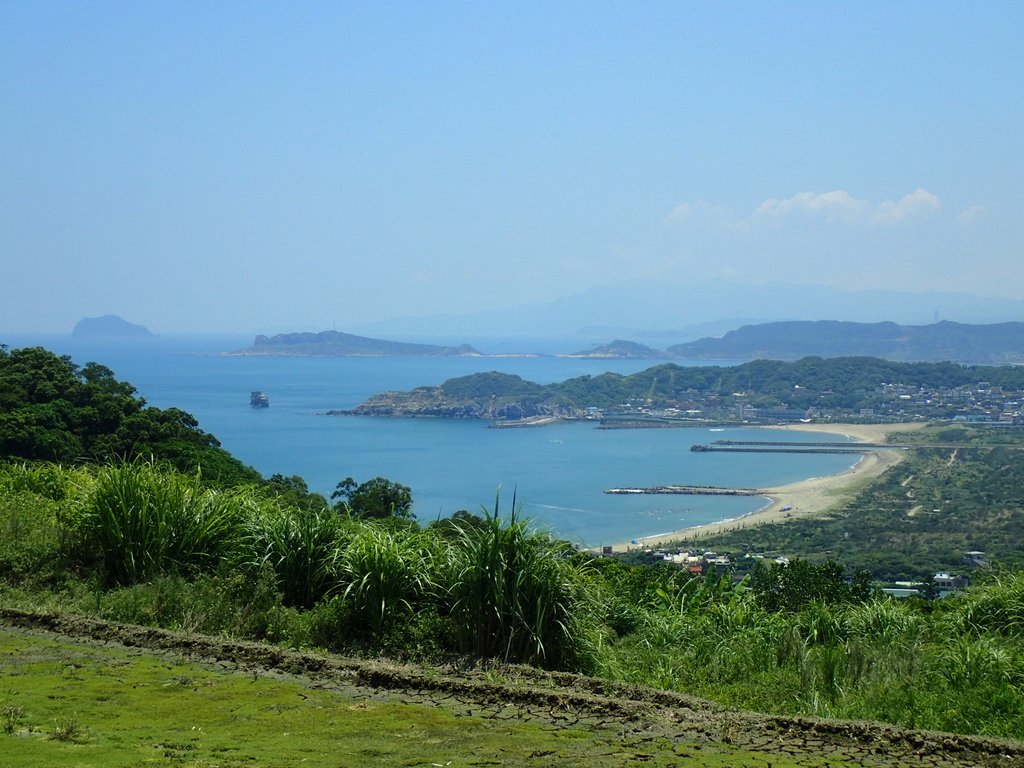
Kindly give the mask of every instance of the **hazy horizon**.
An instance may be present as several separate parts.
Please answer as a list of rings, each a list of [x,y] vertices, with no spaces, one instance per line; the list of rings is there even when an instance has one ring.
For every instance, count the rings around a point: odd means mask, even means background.
[[[712,4],[290,4],[278,7],[228,2],[44,4],[11,1],[1,15],[4,162],[0,166],[0,258],[4,280],[0,334],[68,333],[80,318],[114,313],[162,335],[279,333],[299,330],[416,328],[415,318],[469,317],[479,323],[525,327],[531,306],[544,308],[537,326],[588,324],[580,297],[599,297],[611,326],[672,331],[695,320],[647,307],[639,289],[613,309],[601,291],[620,284],[664,286],[688,296],[708,284],[821,286],[828,289],[994,297],[993,316],[1008,320],[1024,294],[1024,119],[1024,7],[1018,3]],[[702,319],[762,318],[741,288]],[[973,321],[923,300],[913,318]],[[863,306],[863,319],[892,320],[893,306]],[[424,333],[445,332],[441,319]]]

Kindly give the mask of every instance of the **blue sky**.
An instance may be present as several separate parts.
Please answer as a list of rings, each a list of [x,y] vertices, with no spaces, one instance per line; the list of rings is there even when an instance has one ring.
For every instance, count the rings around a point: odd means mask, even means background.
[[[652,280],[684,286],[705,279],[949,291],[1024,298],[1024,5],[1018,2],[394,3],[46,3],[0,1],[0,261],[3,275],[0,332],[67,332],[80,317],[114,312],[161,333],[317,330],[411,315],[459,312],[545,301],[623,280]]]

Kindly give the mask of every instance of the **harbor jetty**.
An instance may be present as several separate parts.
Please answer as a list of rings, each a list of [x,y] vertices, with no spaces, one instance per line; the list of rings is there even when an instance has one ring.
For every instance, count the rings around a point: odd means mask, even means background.
[[[861,449],[885,449],[914,447],[907,444],[863,442],[855,442],[845,443],[833,441],[822,442],[806,441],[744,441],[723,439],[714,441],[711,445],[722,446],[753,447],[809,447],[832,448]]]
[[[501,429],[535,427],[546,426],[567,420],[563,417],[554,415],[540,415],[514,419],[495,420],[487,427],[493,429]]]
[[[803,454],[853,454],[870,452],[878,449],[852,443],[849,447],[841,448],[807,447],[748,447],[712,445],[698,445],[691,446],[690,451],[697,452],[756,453]]]
[[[904,449],[912,446],[900,444],[856,442],[847,443],[835,442],[791,441],[752,441],[718,440],[710,444],[700,444],[691,446],[690,450],[694,452],[723,452],[744,453],[749,452],[823,454],[865,453],[885,449]]]
[[[661,485],[650,487],[628,487],[607,489],[603,493],[610,494],[659,494],[682,495],[727,496],[760,496],[767,495],[768,491],[760,489],[707,486],[672,485]]]

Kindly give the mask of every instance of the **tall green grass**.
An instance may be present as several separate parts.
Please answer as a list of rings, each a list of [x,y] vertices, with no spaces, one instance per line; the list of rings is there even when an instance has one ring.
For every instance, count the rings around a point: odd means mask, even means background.
[[[301,509],[284,505],[274,499],[249,496],[245,512],[239,552],[239,564],[251,571],[257,571],[265,564],[270,566],[276,576],[278,585],[287,605],[309,608],[337,590],[340,582],[338,571],[338,552],[359,527],[328,509]]]
[[[378,634],[387,621],[400,620],[431,599],[437,590],[439,581],[436,567],[439,551],[428,546],[428,539],[417,530],[406,528],[390,528],[371,522],[358,527],[354,536],[335,555],[335,567],[340,583],[344,585],[342,596],[352,619],[366,628],[370,635]]]
[[[65,501],[80,495],[83,490],[91,484],[91,474],[88,469],[80,467],[75,468],[53,463],[32,463],[20,462],[6,465],[0,464],[0,494],[11,493],[30,493],[52,501]]]
[[[977,589],[973,589],[953,603],[955,609],[948,614],[952,630],[978,635],[990,632],[1024,638],[1024,570],[993,573],[990,582]]]
[[[507,521],[501,518],[497,500],[493,511],[485,511],[485,525],[457,524],[458,533],[451,551],[449,587],[452,603],[451,611],[460,643],[465,650],[480,656],[557,667],[588,668],[593,662],[595,635],[595,591],[591,581],[592,571],[586,560],[570,557],[564,544],[554,540],[547,534],[533,530],[516,513],[514,508]]]
[[[163,470],[152,462],[136,462],[101,467],[97,474],[95,486],[85,502],[82,524],[88,542],[95,546],[103,562],[108,583],[123,585],[136,583],[158,574],[195,572],[214,569],[220,561],[230,555],[241,531],[241,518],[236,494],[203,488],[197,476],[188,476]]]

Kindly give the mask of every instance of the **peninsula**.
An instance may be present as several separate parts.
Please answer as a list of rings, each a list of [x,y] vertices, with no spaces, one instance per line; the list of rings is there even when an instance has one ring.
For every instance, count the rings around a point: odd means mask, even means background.
[[[899,422],[933,420],[1000,423],[1007,426],[1024,423],[1024,366],[964,366],[951,363],[897,363],[874,358],[810,358],[790,362],[760,360],[729,367],[690,367],[666,363],[629,375],[611,373],[573,378],[560,383],[536,384],[515,375],[493,372],[453,378],[440,385],[374,395],[353,410],[330,412],[337,415],[493,419],[508,420],[547,417],[599,420],[603,426],[620,428],[705,426],[712,424],[776,424],[818,422]]]
[[[328,410],[328,415],[390,416],[398,417],[421,418],[484,419],[508,422],[547,423],[537,417],[574,418],[581,416],[581,410],[568,400],[553,393],[549,387],[529,382],[516,375],[494,372],[488,372],[450,379],[439,386],[419,387],[407,392],[391,391],[372,396],[353,410]]]

